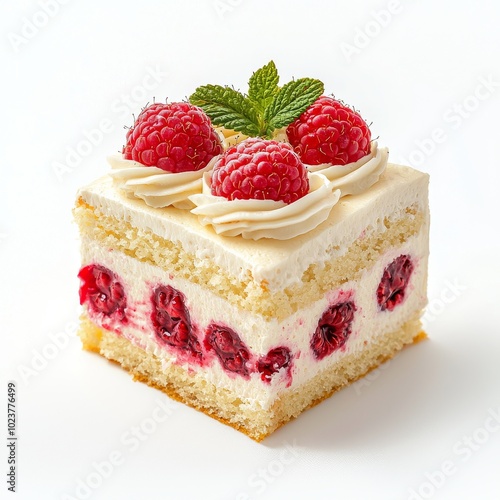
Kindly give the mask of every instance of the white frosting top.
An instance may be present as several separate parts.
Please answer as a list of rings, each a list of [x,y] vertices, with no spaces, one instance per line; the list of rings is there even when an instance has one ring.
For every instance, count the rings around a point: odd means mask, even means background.
[[[309,174],[309,180],[310,188],[309,193],[289,205],[281,201],[267,200],[229,200],[211,194],[210,172],[203,175],[203,190],[201,194],[191,195],[190,199],[197,207],[190,211],[199,216],[200,224],[205,225],[212,225],[216,233],[225,236],[235,236],[240,235],[244,238],[257,240],[263,238],[271,238],[281,240],[290,239],[307,232],[316,227],[327,218],[332,208],[338,201],[340,197],[340,190],[334,188],[333,183],[320,173]]]
[[[188,209],[195,207],[188,199],[190,195],[201,192],[203,174],[211,169],[217,157],[213,158],[205,168],[195,171],[172,173],[153,166],[146,166],[136,161],[125,159],[120,153],[107,157],[112,169],[109,174],[117,186],[126,192],[129,197],[136,197],[142,199],[148,205],[155,208],[165,207],[172,205],[177,208]]]

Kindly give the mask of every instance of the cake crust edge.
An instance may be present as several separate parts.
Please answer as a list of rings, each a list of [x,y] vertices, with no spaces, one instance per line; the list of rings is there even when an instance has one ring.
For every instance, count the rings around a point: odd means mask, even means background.
[[[407,322],[399,329],[383,336],[380,342],[363,351],[357,358],[362,361],[359,368],[351,373],[346,368],[352,360],[328,367],[301,386],[283,394],[268,410],[236,412],[226,408],[234,405],[234,399],[238,399],[236,395],[225,394],[213,386],[208,394],[200,394],[201,388],[191,382],[187,383],[181,379],[191,376],[181,367],[173,364],[167,374],[163,369],[160,359],[112,332],[101,328],[92,323],[86,316],[82,315],[78,334],[82,342],[83,349],[100,355],[129,372],[134,381],[139,381],[163,392],[172,399],[187,405],[243,433],[255,441],[260,442],[281,427],[307,410],[321,403],[343,388],[349,386],[394,357],[404,347],[415,344],[427,339],[427,335],[422,329],[419,314]],[[161,384],[157,379],[162,377],[167,380]],[[240,422],[234,420],[235,414],[240,418]],[[119,354],[125,350],[127,355]]]

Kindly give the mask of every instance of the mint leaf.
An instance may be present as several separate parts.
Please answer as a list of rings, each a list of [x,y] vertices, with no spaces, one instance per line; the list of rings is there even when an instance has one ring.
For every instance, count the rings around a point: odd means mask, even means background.
[[[265,110],[263,119],[267,125],[266,134],[271,135],[273,130],[283,127],[289,124],[298,117],[324,93],[324,85],[320,80],[308,78],[302,78],[290,82],[282,87]]]
[[[253,73],[249,80],[249,87],[248,96],[227,86],[209,85],[198,87],[189,99],[192,104],[201,107],[211,119],[214,126],[220,126],[237,131],[249,136],[267,138],[272,138],[274,130],[284,127],[300,116],[324,91],[323,83],[317,79],[303,78],[288,83],[281,88],[278,86],[279,78],[274,61],[270,62]]]
[[[248,98],[239,92],[229,87],[224,87],[217,85],[206,85],[197,88],[194,93],[190,96],[189,101],[194,105],[201,107],[210,118],[214,126],[222,126],[226,128],[238,131],[246,135],[253,136],[257,136],[260,132],[259,121],[257,111]]]
[[[249,88],[248,97],[256,106],[262,113],[270,103],[275,95],[279,90],[278,84],[279,80],[277,69],[274,62],[270,61],[269,63],[252,74],[249,81]]]

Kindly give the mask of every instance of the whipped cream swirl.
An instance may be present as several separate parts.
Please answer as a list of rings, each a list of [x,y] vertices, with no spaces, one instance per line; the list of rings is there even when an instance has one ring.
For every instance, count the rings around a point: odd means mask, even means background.
[[[348,195],[354,195],[364,192],[377,182],[387,166],[388,158],[388,148],[378,148],[377,142],[372,142],[370,153],[366,155],[356,162],[343,165],[319,164],[321,165],[306,165],[310,172],[320,173],[332,181],[335,189],[340,189],[342,197]]]
[[[125,159],[121,153],[108,157],[108,161],[112,168],[109,174],[113,179],[116,185],[127,193],[129,197],[136,197],[144,200],[147,205],[156,208],[166,207],[171,205],[177,208],[190,209],[195,206],[189,199],[189,196],[202,191],[202,178],[204,173],[212,169],[217,156],[210,161],[205,168],[195,171],[171,173],[152,166],[146,166],[136,161]]]
[[[341,197],[361,193],[376,183],[387,166],[388,148],[378,148],[378,144],[374,142],[368,155],[355,162],[341,166],[328,164],[314,165],[307,165],[309,172],[310,190],[308,194],[291,204],[269,200],[237,200],[229,201],[222,197],[211,195],[210,172],[204,174],[202,193],[188,197],[196,206],[191,212],[198,215],[201,225],[212,225],[216,233],[225,236],[241,236],[247,239],[271,238],[281,240],[289,239],[314,229],[328,217],[331,210]]]
[[[230,201],[222,197],[212,195],[210,182],[212,169],[219,156],[214,157],[202,170],[178,173],[170,173],[156,167],[145,166],[136,161],[124,159],[122,154],[110,156],[108,160],[112,168],[110,174],[116,185],[130,196],[142,199],[148,205],[155,208],[171,206],[182,209],[188,209],[198,217],[202,225],[212,225],[216,233],[225,236],[241,236],[246,239],[271,238],[281,240],[290,239],[310,231],[327,219],[333,206],[344,196],[362,193],[376,183],[386,168],[388,157],[388,148],[378,148],[378,143],[373,142],[370,153],[356,162],[340,166],[328,164],[314,165],[306,165],[309,172],[310,189],[308,194],[291,204],[270,200],[236,200]],[[243,139],[230,131],[220,130],[220,134],[226,133],[229,144],[226,147]]]
[[[317,173],[309,174],[310,190],[308,194],[291,204],[287,204],[281,201],[267,200],[237,200],[229,201],[222,197],[211,195],[210,173],[204,173],[203,178],[203,189],[201,194],[191,195],[190,199],[197,207],[190,211],[199,216],[200,224],[205,225],[212,225],[216,233],[225,236],[235,236],[240,235],[244,238],[257,240],[263,238],[271,238],[281,240],[286,240],[307,232],[313,229],[326,220],[332,208],[339,201],[340,193],[324,175]]]

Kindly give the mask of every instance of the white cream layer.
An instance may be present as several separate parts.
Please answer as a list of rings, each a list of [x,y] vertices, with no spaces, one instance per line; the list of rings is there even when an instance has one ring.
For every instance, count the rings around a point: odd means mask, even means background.
[[[266,321],[263,317],[240,310],[226,301],[197,285],[168,274],[154,266],[140,262],[121,253],[100,247],[95,241],[87,240],[82,241],[83,265],[94,263],[106,266],[118,275],[123,282],[129,308],[127,314],[131,320],[129,325],[121,328],[122,334],[133,343],[160,358],[165,365],[176,361],[175,350],[158,344],[152,329],[150,299],[152,287],[159,283],[172,286],[184,294],[191,319],[199,328],[200,333],[212,322],[227,326],[236,331],[252,353],[258,356],[264,355],[274,347],[287,346],[294,354],[291,389],[300,386],[319,372],[335,363],[342,357],[348,354],[361,351],[365,346],[365,341],[370,342],[386,333],[395,331],[426,305],[427,250],[428,238],[425,230],[418,235],[412,237],[400,248],[393,248],[386,252],[374,267],[364,273],[359,281],[346,283],[340,289],[331,291],[323,298],[306,309],[298,311],[281,323],[276,320]],[[315,359],[310,348],[310,340],[319,319],[328,306],[350,294],[357,308],[350,338],[344,347],[319,362]],[[264,383],[258,373],[253,373],[248,381],[237,375],[228,375],[215,356],[210,366],[204,368],[189,364],[195,375],[220,387],[225,387],[240,394],[245,406],[267,408],[286,387],[287,378],[279,375],[274,377],[271,385]],[[376,291],[385,267],[400,254],[410,254],[415,267],[406,292],[406,299],[392,311],[379,312],[376,300]],[[100,318],[88,310],[92,319],[99,324]]]
[[[385,230],[384,218],[392,220],[405,216],[405,208],[411,205],[427,213],[428,201],[427,191],[428,175],[407,167],[389,164],[379,181],[364,193],[341,198],[324,222],[308,233],[285,241],[267,239],[258,241],[246,240],[241,237],[225,237],[218,235],[209,227],[202,226],[194,214],[171,207],[156,209],[146,206],[141,200],[129,199],[113,186],[112,180],[106,176],[81,189],[79,193],[83,200],[96,208],[105,215],[128,221],[135,227],[151,231],[161,237],[181,244],[184,250],[200,258],[210,259],[225,272],[241,280],[246,280],[249,272],[256,282],[265,281],[271,291],[282,289],[300,281],[304,271],[313,263],[320,265],[326,261],[345,254],[350,244],[364,232]]]

